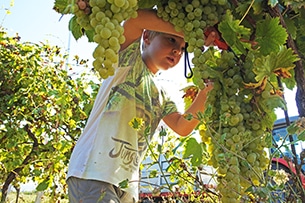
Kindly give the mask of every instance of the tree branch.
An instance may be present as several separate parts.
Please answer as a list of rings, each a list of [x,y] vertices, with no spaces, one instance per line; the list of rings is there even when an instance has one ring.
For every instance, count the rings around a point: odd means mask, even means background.
[[[31,152],[27,155],[20,166],[11,171],[7,177],[3,186],[2,189],[1,203],[4,203],[6,199],[9,186],[13,181],[16,177],[22,170],[30,161],[31,160],[33,155],[37,149],[39,144],[37,139],[34,134],[30,130],[28,125],[25,125],[24,128],[26,132],[27,132],[29,136],[33,141]]]

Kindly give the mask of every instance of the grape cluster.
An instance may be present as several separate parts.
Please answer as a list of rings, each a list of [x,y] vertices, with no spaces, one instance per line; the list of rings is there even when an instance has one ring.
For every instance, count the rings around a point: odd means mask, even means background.
[[[270,118],[265,115],[263,111],[259,107],[257,100],[261,98],[261,94],[257,94],[251,89],[244,88],[244,67],[242,63],[236,59],[232,52],[224,51],[220,54],[215,50],[211,48],[201,55],[207,60],[205,66],[194,69],[194,82],[212,78],[214,81],[214,87],[208,96],[207,103],[211,109],[206,115],[206,128],[199,131],[203,142],[206,144],[210,157],[208,164],[216,168],[218,173],[218,184],[217,188],[222,196],[222,202],[226,203],[235,202],[240,202],[240,198],[244,195],[245,190],[251,186],[257,186],[262,182],[263,172],[268,166],[269,160],[265,149],[267,145],[266,139],[269,127],[271,130],[272,124],[268,125]]]
[[[138,5],[137,4],[137,0],[78,0],[77,5],[77,9],[75,9],[74,13],[77,18],[76,21],[83,30],[94,32],[93,41],[97,43],[97,46],[94,51],[93,54],[94,59],[93,64],[94,69],[98,72],[100,76],[104,79],[114,74],[115,68],[112,66],[118,62],[118,53],[121,45],[125,40],[123,34],[124,30],[121,24],[123,21],[128,19],[132,17],[136,17]]]

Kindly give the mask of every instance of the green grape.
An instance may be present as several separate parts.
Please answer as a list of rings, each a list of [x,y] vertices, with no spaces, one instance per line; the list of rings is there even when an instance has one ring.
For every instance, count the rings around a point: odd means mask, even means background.
[[[187,13],[192,12],[194,7],[193,6],[192,4],[188,4],[185,8],[185,10]]]
[[[256,161],[257,155],[254,153],[250,153],[249,156],[248,154],[246,158],[249,163],[254,163]]]
[[[235,105],[232,109],[232,113],[236,114],[240,113],[240,107],[237,105]]]
[[[221,5],[226,5],[227,4],[227,0],[218,0],[218,4]]]
[[[191,22],[187,22],[185,25],[185,30],[190,32],[191,30],[192,32],[193,27],[194,27],[192,23]]]
[[[233,127],[230,129],[230,133],[234,135],[238,133],[238,131],[237,127]]]
[[[202,10],[204,15],[209,15],[212,11],[211,7],[207,6],[202,9],[204,10]]]
[[[230,164],[232,168],[235,164],[236,167],[239,163],[239,161],[237,157],[236,156],[232,156],[229,160],[229,166]]]
[[[266,99],[270,97],[270,91],[268,90],[264,90],[261,95],[262,95],[262,98]]]
[[[104,8],[106,6],[107,2],[106,0],[97,0],[95,1],[97,6],[101,8]],[[90,0],[89,3],[91,2]]]
[[[120,8],[124,6],[125,4],[125,0],[114,0],[113,3],[115,3],[111,5],[114,5]]]
[[[198,0],[192,0],[192,4],[194,8],[196,8],[200,6],[200,1]]]
[[[111,34],[112,34],[111,30],[106,27],[103,27],[100,32],[100,35],[102,39],[106,39],[110,38]]]
[[[202,9],[197,7],[194,9],[194,14],[196,17],[200,17],[202,14]]]
[[[222,104],[221,107],[221,111],[227,112],[229,109],[231,107],[227,104]]]
[[[188,20],[192,21],[193,20],[195,19],[195,16],[193,12],[189,12],[187,15]],[[193,26],[194,27],[195,27],[193,23],[192,22]]]
[[[235,134],[235,136],[234,134],[232,138],[235,143],[240,142],[241,139],[239,134]]]
[[[177,6],[176,2],[173,1],[169,1],[168,4],[169,8],[173,10],[173,8],[174,10]]]
[[[227,174],[228,169],[225,167],[219,167],[217,171],[218,171],[218,174],[223,175]]]

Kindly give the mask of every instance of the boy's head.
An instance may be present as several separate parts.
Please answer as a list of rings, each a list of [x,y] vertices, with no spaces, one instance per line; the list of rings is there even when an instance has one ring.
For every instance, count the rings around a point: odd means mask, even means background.
[[[150,70],[151,72],[155,73],[160,70],[166,70],[175,66],[179,62],[181,57],[184,52],[185,48],[185,43],[184,39],[179,36],[174,35],[170,34],[153,31],[145,30],[143,33],[143,50],[142,57],[146,65]]]

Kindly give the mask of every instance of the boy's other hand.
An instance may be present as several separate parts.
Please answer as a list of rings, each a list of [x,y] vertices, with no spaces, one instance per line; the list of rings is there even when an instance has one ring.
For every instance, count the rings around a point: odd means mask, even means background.
[[[205,36],[205,46],[216,46],[220,49],[227,50],[229,48],[227,44],[221,38],[220,34],[216,28],[214,27],[211,27],[207,28],[204,34]]]

